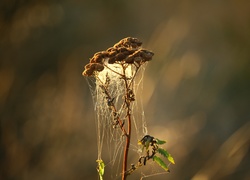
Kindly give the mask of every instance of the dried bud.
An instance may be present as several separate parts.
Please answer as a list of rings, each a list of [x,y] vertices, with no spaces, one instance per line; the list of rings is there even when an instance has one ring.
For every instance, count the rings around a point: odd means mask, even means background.
[[[141,57],[146,61],[147,61],[151,60],[154,54],[153,52],[143,49],[141,51]]]
[[[127,43],[125,44],[127,44],[133,48],[137,48],[141,46],[142,44],[141,40],[140,42],[139,39],[130,37],[127,38]]]
[[[98,63],[91,63],[90,65],[90,69],[93,69],[93,71],[101,71],[105,68],[104,67],[102,64]]]
[[[110,52],[115,51],[117,50],[113,47],[111,47],[107,49],[106,52]]]
[[[90,61],[92,63],[102,63],[103,62],[103,58],[99,56],[95,56],[91,58]]]
[[[117,48],[117,51],[120,52],[124,52],[128,51],[128,49],[124,47],[121,47]]]
[[[143,43],[136,38],[128,37],[126,38],[125,38],[121,40],[117,43],[114,45],[114,48],[124,47],[133,48],[139,48],[142,44]]]
[[[94,56],[105,58],[109,55],[108,54],[106,51],[101,51],[96,53],[95,52]]]
[[[143,45],[142,44],[141,40],[140,42],[138,38],[135,38],[129,37],[127,38],[126,38],[128,42],[134,43],[138,45],[139,46]]]
[[[118,53],[115,57],[116,61],[120,61],[124,60],[127,56],[126,54],[122,53]]]
[[[117,53],[115,50],[110,52],[109,53],[109,57],[114,57]]]
[[[94,54],[94,55],[90,60],[91,63],[103,63],[103,59],[107,57],[108,57],[108,53],[104,51],[100,51],[102,52],[98,52]]]
[[[86,66],[85,64],[85,67],[83,68],[88,69],[92,66],[91,65],[89,62]]]
[[[138,63],[144,60],[141,56],[137,56],[135,57],[134,58],[134,62],[137,62]]]
[[[105,68],[104,67],[103,65],[99,63],[95,63],[94,66],[95,64],[95,70],[100,72],[101,71]]]
[[[134,63],[134,57],[132,56],[130,56],[126,58],[125,61],[126,63],[130,64]]]
[[[83,73],[81,74],[84,76],[92,76],[94,71],[93,69],[85,69]]]
[[[115,55],[114,57],[110,57],[108,61],[109,64],[114,64],[116,60]]]

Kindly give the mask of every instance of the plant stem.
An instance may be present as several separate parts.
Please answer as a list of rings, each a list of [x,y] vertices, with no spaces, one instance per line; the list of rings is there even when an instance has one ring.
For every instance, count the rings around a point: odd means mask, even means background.
[[[131,135],[131,118],[130,109],[131,99],[129,98],[130,94],[129,93],[130,91],[127,79],[125,73],[126,68],[127,67],[123,66],[123,70],[124,80],[126,92],[125,98],[125,102],[127,110],[126,117],[127,115],[127,128],[126,141],[124,149],[123,165],[122,172],[122,180],[126,180],[128,174],[127,173],[127,162],[129,150]],[[135,75],[134,73],[134,75],[131,82],[131,84]]]
[[[127,163],[129,148],[130,144],[131,132],[131,117],[129,113],[128,116],[128,120],[127,118],[128,122],[127,121],[128,125],[128,126],[126,138],[126,142],[124,150],[123,164],[122,175],[122,180],[126,180],[127,175],[126,171],[127,173]]]

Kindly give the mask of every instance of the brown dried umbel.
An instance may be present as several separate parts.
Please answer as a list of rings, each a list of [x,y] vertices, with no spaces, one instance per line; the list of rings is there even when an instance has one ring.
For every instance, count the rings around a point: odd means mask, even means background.
[[[144,49],[141,48],[142,42],[137,39],[137,38],[128,37],[121,40],[112,47],[109,48],[105,51],[96,52],[92,58],[90,58],[90,62],[85,66],[85,69],[83,73],[84,76],[91,76],[95,75],[96,72],[99,72],[103,70],[106,65],[115,63],[120,64],[134,64],[137,66],[142,64],[152,59],[154,53],[148,50]]]
[[[146,136],[141,140],[142,146],[146,148],[146,152],[144,152],[144,156],[141,156],[136,164],[131,167],[131,169],[127,170],[129,148],[131,143],[132,122],[134,121],[135,125],[137,120],[133,116],[133,106],[136,105],[136,90],[139,83],[134,83],[137,79],[136,77],[143,65],[152,59],[154,53],[141,47],[142,46],[142,42],[136,38],[128,37],[121,40],[113,46],[104,51],[96,52],[85,67],[83,74],[85,76],[92,76],[95,78],[96,98],[97,102],[104,100],[104,103],[97,103],[96,109],[97,113],[104,112],[99,115],[98,113],[98,118],[104,118],[106,124],[106,119],[109,118],[109,125],[113,125],[111,126],[105,125],[105,129],[112,127],[117,129],[118,133],[120,132],[121,137],[125,137],[123,157],[121,176],[123,180],[134,171],[141,166],[146,164],[149,159],[152,159],[156,152],[157,146],[154,141],[154,138],[150,136]],[[103,174],[99,174],[101,180]],[[108,114],[104,113],[107,109]],[[104,122],[98,121],[98,124]],[[108,142],[112,144],[112,141]],[[100,129],[98,129],[99,133]]]
[[[143,43],[136,38],[128,37],[126,38],[125,38],[121,40],[113,46],[116,48],[121,47],[135,48],[135,49],[141,46],[142,44]]]
[[[104,68],[103,64],[99,63],[90,63],[86,65],[85,68],[84,72],[83,73],[84,76],[89,76],[93,75],[95,71],[98,71],[99,72],[103,70]]]

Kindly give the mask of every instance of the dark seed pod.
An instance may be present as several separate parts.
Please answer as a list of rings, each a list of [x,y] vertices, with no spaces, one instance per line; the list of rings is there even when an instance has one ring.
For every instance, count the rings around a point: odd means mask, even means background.
[[[125,60],[126,63],[130,64],[134,63],[134,57],[132,56],[128,56]]]
[[[93,63],[102,63],[103,61],[103,57],[101,56],[95,56],[91,58],[90,62]]]
[[[90,60],[91,63],[102,63],[104,58],[108,57],[109,54],[105,51],[100,51],[102,52],[98,52],[94,54],[94,55]]]
[[[134,58],[134,62],[140,63],[139,62],[143,61],[143,58],[139,56],[135,57]]]
[[[92,69],[85,69],[83,73],[81,74],[84,76],[92,76],[94,72],[94,70]]]
[[[117,48],[117,51],[120,52],[124,52],[128,51],[127,48],[123,47],[121,47]]]
[[[90,69],[94,71],[101,71],[105,68],[104,67],[102,64],[98,63],[91,63],[90,65]]]
[[[146,50],[141,50],[141,57],[146,61],[147,61],[151,60],[154,54],[153,52]]]
[[[139,48],[142,44],[141,40],[140,42],[139,39],[130,37],[129,37],[127,38],[126,39],[126,43],[125,41],[124,45],[127,46],[134,48]]]
[[[84,68],[87,69],[89,69],[91,65],[89,62],[88,64],[86,64]]]
[[[138,38],[136,38],[128,37],[127,40],[128,41],[132,43],[134,43],[138,45],[139,46],[143,45],[142,44],[141,40],[140,42]]]
[[[101,51],[94,54],[94,58],[95,56],[103,58],[106,58],[108,54],[106,51]]]
[[[130,55],[134,53],[136,51],[132,49],[122,52],[127,55]]]
[[[95,70],[100,72],[101,71],[105,68],[104,67],[103,65],[99,63],[95,63],[94,66],[95,66]]]
[[[119,53],[115,56],[116,60],[116,61],[120,61],[124,60],[127,56],[123,53]]]
[[[131,54],[130,56],[128,56],[125,60],[126,63],[130,64],[134,63],[134,58]]]
[[[115,51],[117,50],[113,47],[111,47],[107,49],[106,52],[110,52]]]
[[[140,46],[136,43],[129,43],[129,46],[135,49],[139,48]]]
[[[120,41],[113,46],[113,48],[117,48],[116,49],[120,47],[123,47],[123,44],[122,40]]]
[[[121,40],[113,46],[114,48],[125,47],[132,48],[130,47],[134,48],[137,48],[141,46],[142,44],[143,43],[136,38],[128,37],[126,38],[125,38]]]
[[[109,52],[109,57],[113,57],[118,53],[114,50]]]
[[[116,60],[116,58],[114,57],[110,57],[108,61],[109,64],[114,64]]]

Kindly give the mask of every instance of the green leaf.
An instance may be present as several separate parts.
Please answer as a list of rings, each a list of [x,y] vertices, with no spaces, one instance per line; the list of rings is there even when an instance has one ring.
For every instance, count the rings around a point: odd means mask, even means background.
[[[175,164],[174,158],[169,154],[168,159],[168,161],[172,163],[173,164]]]
[[[161,148],[158,148],[157,151],[162,155],[167,158],[169,154],[167,151]]]
[[[166,142],[167,141],[161,140],[160,140],[156,138],[156,143],[159,145],[165,144]]]
[[[169,170],[167,166],[161,158],[157,156],[154,156],[153,159],[156,163],[164,169],[164,170],[169,172]]]
[[[168,161],[172,163],[173,164],[175,164],[174,158],[170,155],[172,154],[170,154],[165,150],[161,148],[158,148],[157,151],[162,155],[168,159]]]
[[[103,180],[104,171],[105,165],[103,161],[104,160],[99,159],[101,160],[96,160],[96,161],[98,164],[97,170],[99,174],[100,180]]]

